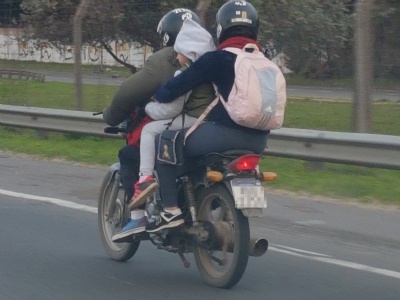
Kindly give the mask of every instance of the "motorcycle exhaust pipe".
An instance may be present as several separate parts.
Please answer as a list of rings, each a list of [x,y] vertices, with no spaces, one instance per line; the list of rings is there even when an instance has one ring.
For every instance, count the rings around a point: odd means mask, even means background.
[[[214,227],[217,241],[216,245],[216,249],[222,250],[223,244],[228,245],[227,250],[229,252],[233,252],[233,240],[229,237],[231,237],[231,228],[228,223],[224,222],[220,222],[218,225]],[[268,247],[268,243],[267,239],[263,238],[250,238],[249,245],[249,256],[257,257],[261,256],[266,253]]]
[[[261,255],[265,254],[268,249],[268,244],[269,246],[268,240],[264,238],[252,238],[250,239],[249,248],[249,256],[258,257],[263,256]]]
[[[265,254],[268,249],[268,244],[269,246],[268,240],[264,238],[251,238],[249,244],[249,256],[255,257],[259,257]],[[228,247],[227,251],[232,253],[233,251],[233,247],[231,246],[229,247]],[[217,248],[217,249],[222,250],[222,246],[220,244]]]

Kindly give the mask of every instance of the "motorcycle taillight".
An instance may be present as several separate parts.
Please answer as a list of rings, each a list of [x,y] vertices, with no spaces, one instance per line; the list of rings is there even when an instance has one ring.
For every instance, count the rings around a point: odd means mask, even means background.
[[[256,169],[260,159],[260,155],[250,154],[246,154],[234,160],[226,166],[231,172],[235,173],[243,171],[250,171]]]

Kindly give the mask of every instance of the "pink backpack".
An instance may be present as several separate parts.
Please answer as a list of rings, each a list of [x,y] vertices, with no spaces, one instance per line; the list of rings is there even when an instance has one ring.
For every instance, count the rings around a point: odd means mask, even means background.
[[[277,129],[281,127],[283,123],[286,103],[286,81],[281,71],[278,66],[263,55],[255,44],[247,44],[243,49],[231,48],[225,48],[224,50],[237,54],[235,65],[235,79],[233,87],[226,101],[221,100],[230,117],[238,124],[247,127],[262,130],[268,130]],[[246,49],[252,49],[252,52],[247,52]]]
[[[268,130],[279,129],[283,124],[286,101],[286,81],[281,71],[277,65],[263,55],[255,44],[247,44],[243,49],[233,48],[225,48],[224,50],[229,51],[237,55],[234,68],[235,70],[235,77],[234,84],[226,102],[217,91],[217,98],[213,101],[185,134],[185,139],[195,130],[208,114],[217,104],[221,100],[231,119],[240,125],[251,128],[262,130]],[[245,51],[252,48],[252,52]]]

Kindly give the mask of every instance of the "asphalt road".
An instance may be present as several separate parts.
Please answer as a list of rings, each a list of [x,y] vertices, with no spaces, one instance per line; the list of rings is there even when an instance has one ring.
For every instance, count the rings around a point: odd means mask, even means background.
[[[251,258],[244,277],[233,290],[222,290],[209,287],[202,282],[191,256],[192,268],[185,269],[177,255],[157,250],[148,242],[142,243],[135,257],[127,263],[117,263],[108,258],[102,248],[97,229],[96,198],[105,168],[60,162],[39,160],[0,152],[0,299],[108,299],[112,298],[157,299],[287,299],[373,299],[398,300],[400,292],[400,211],[356,206],[304,198],[267,194],[269,206],[265,217],[251,221],[252,235],[266,237],[271,245],[267,253],[261,258]]]
[[[351,100],[354,96],[354,91],[350,89],[338,88],[317,88],[313,87],[291,86],[287,86],[287,93],[289,97],[314,98],[323,100],[326,99],[336,99]],[[116,78],[106,77],[102,75],[92,75],[90,76],[84,76],[83,81],[84,83],[98,85],[120,85],[124,79],[120,78]],[[395,102],[400,102],[400,91],[380,91],[376,90],[371,95],[371,99],[375,101],[384,100]],[[75,82],[72,74],[62,73],[51,73],[41,72],[46,74],[46,81],[51,81],[71,83]]]

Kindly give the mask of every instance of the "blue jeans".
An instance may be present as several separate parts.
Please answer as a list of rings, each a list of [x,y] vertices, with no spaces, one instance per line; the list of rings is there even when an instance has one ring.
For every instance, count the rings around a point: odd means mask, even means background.
[[[160,185],[160,193],[164,206],[169,207],[177,206],[178,196],[178,192],[176,186],[176,179],[187,171],[189,167],[190,159],[204,155],[213,152],[222,152],[230,150],[247,150],[261,154],[265,149],[269,132],[258,131],[239,127],[228,127],[212,122],[206,122],[202,124],[187,138],[184,151],[185,155],[185,162],[183,166],[166,165],[156,161],[155,167]]]

